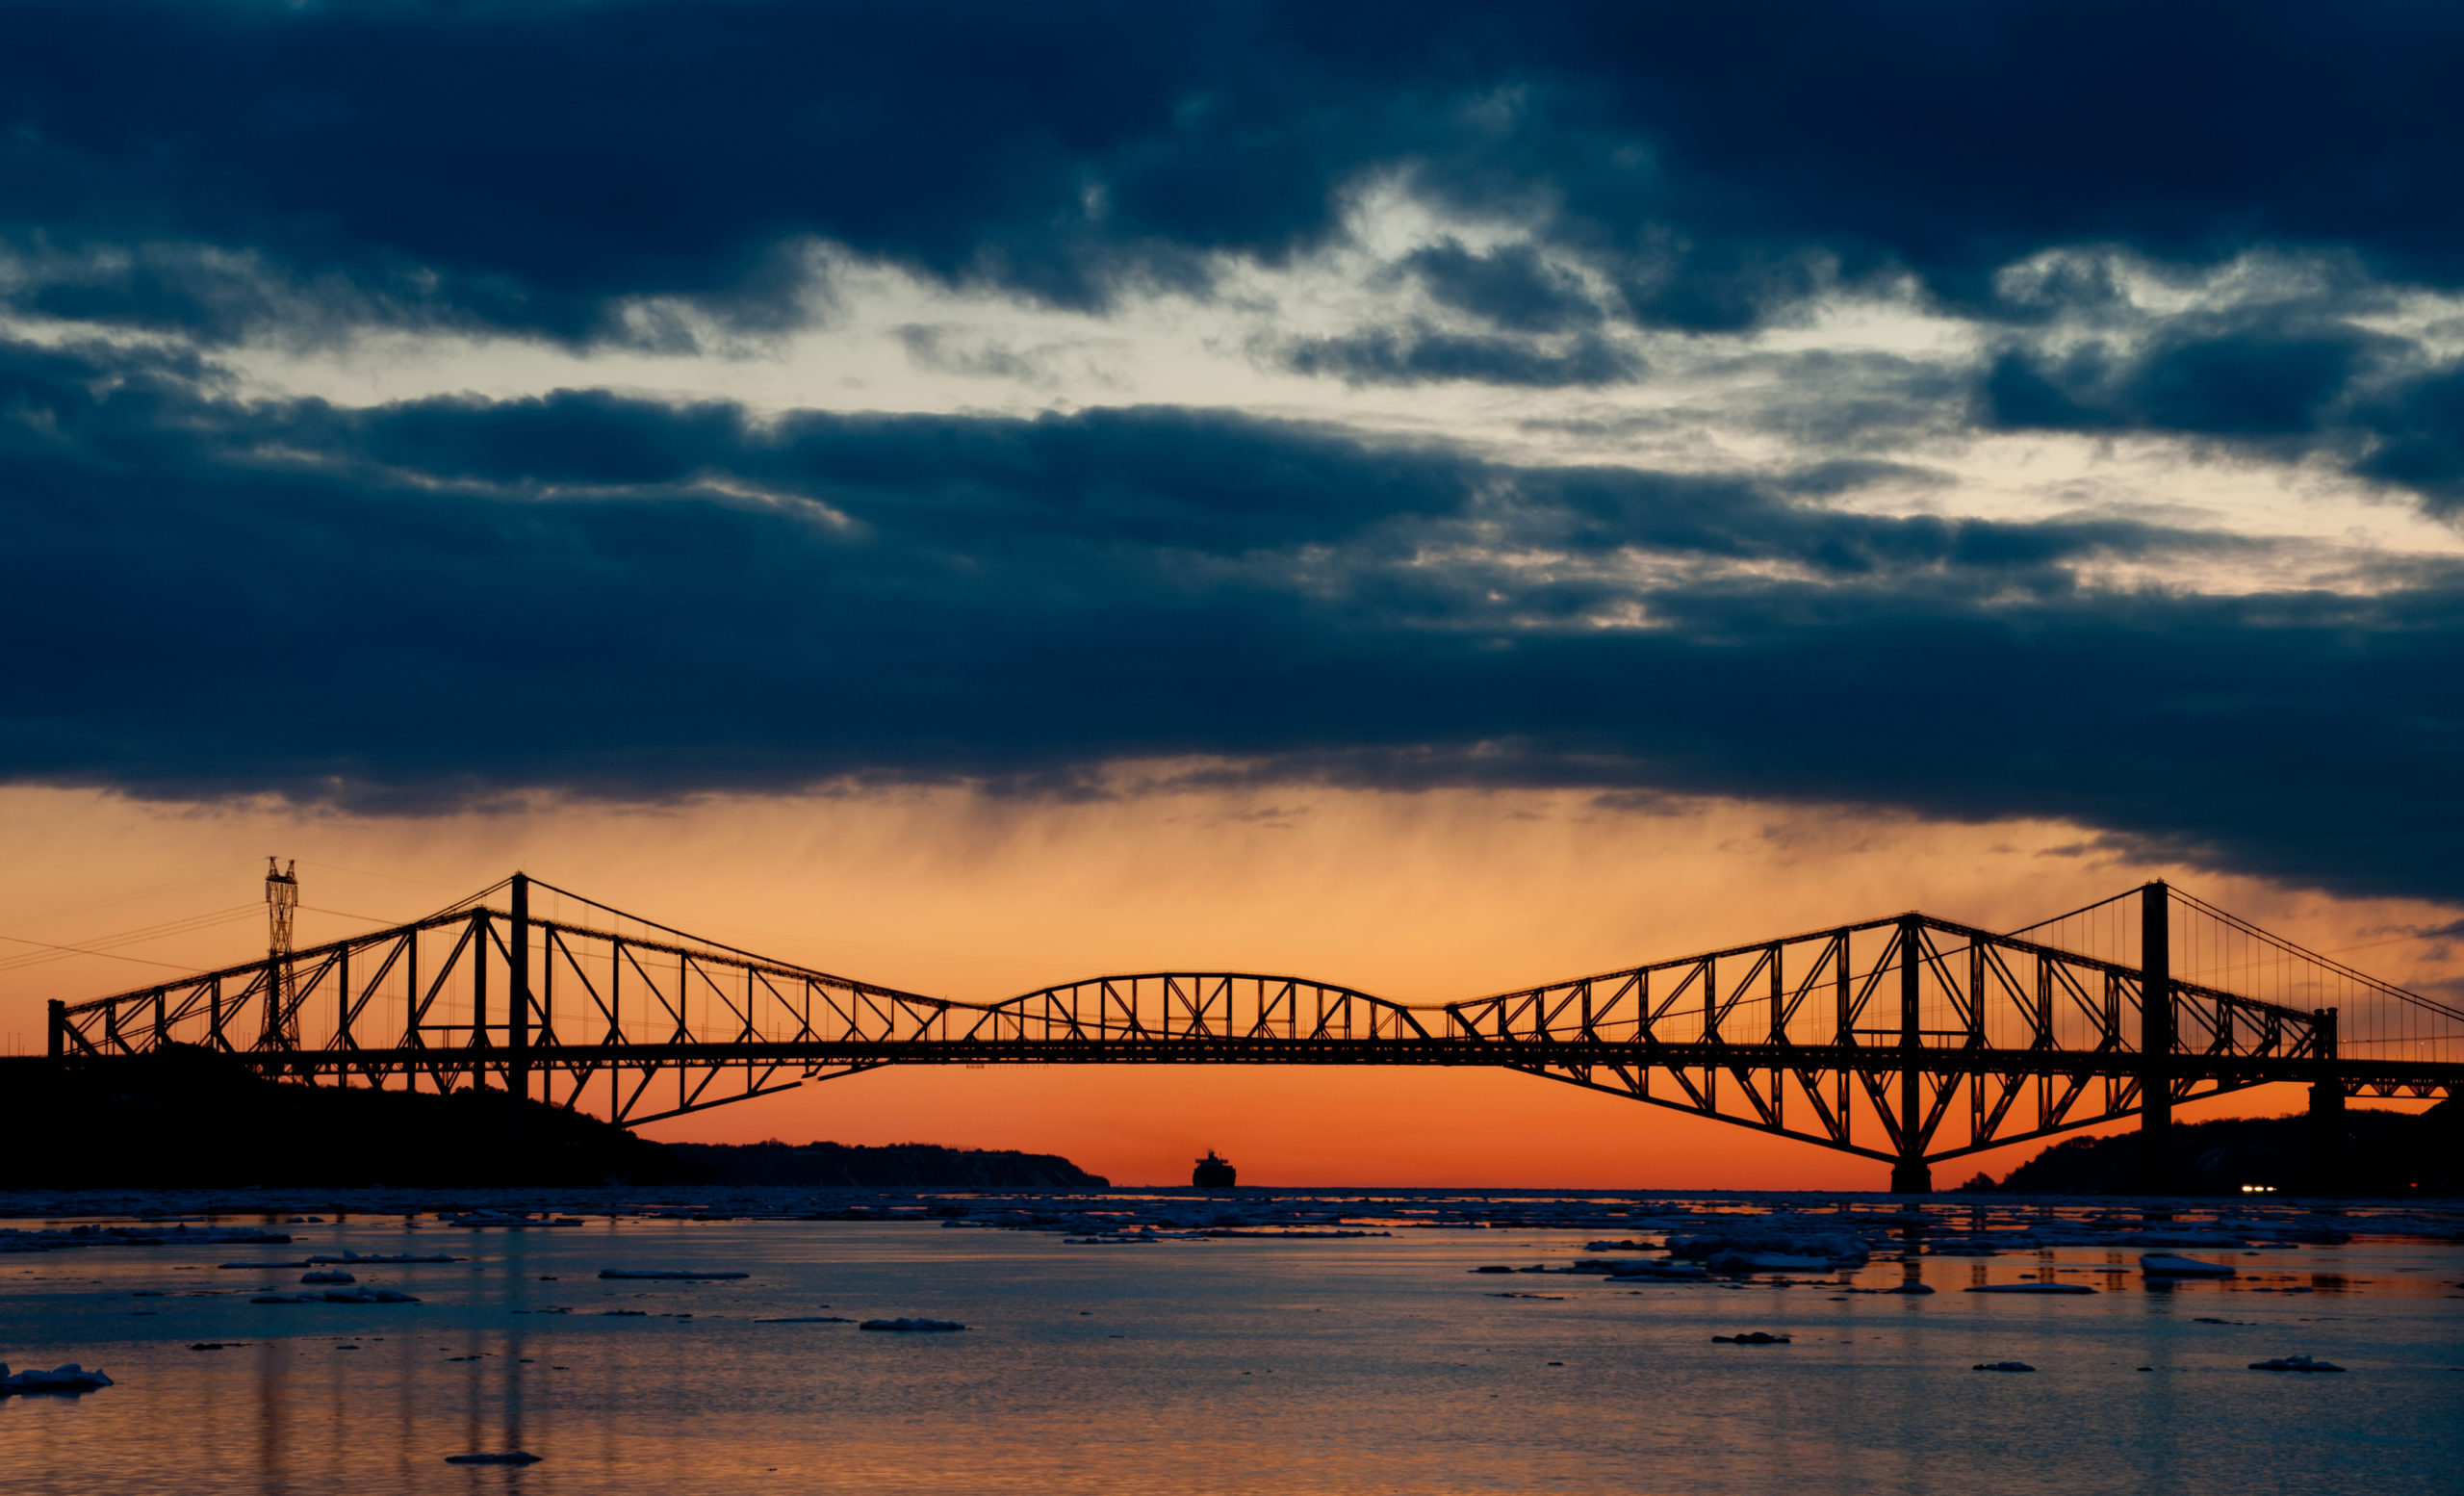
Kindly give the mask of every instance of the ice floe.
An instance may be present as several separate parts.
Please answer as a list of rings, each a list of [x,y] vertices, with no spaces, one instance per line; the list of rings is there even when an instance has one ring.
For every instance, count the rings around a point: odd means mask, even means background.
[[[49,1371],[30,1369],[11,1375],[6,1363],[0,1363],[0,1395],[38,1393],[80,1393],[113,1385],[114,1381],[99,1369],[89,1371],[72,1361]]]
[[[642,1270],[618,1270],[608,1269],[600,1271],[598,1277],[603,1279],[686,1280],[728,1280],[748,1278],[751,1274],[741,1271]]]
[[[2092,1295],[2099,1291],[2088,1285],[2054,1281],[2023,1281],[2009,1283],[1975,1285],[1964,1290],[1970,1293],[2021,1294],[2036,1295]]]
[[[2237,1276],[2237,1270],[2229,1265],[2214,1263],[2168,1253],[2144,1253],[2139,1258],[2142,1275],[2153,1277],[2230,1277]]]
[[[1609,1280],[1621,1282],[1645,1281],[1701,1281],[1709,1278],[1709,1271],[1702,1265],[1684,1262],[1645,1260],[1628,1265],[1624,1270],[1611,1275]]]
[[[523,1450],[515,1450],[501,1453],[475,1453],[445,1457],[445,1462],[468,1465],[526,1465],[539,1462],[545,1457]]]
[[[2303,1373],[2339,1373],[2347,1370],[2339,1365],[2315,1359],[2308,1355],[2294,1355],[2248,1363],[2248,1369]]]
[[[2013,1360],[1985,1363],[1979,1363],[1971,1367],[1973,1371],[2017,1373],[2033,1372],[2037,1369],[2028,1363]]]
[[[1824,1272],[1835,1266],[1860,1266],[1870,1260],[1870,1250],[1862,1238],[1843,1232],[1797,1232],[1743,1225],[1700,1235],[1673,1234],[1667,1239],[1667,1249],[1674,1258],[1702,1262],[1710,1272],[1732,1274],[1762,1272]]]
[[[859,1328],[865,1330],[906,1332],[958,1331],[968,1328],[964,1324],[925,1318],[901,1317],[893,1319],[874,1319],[861,1322]]]

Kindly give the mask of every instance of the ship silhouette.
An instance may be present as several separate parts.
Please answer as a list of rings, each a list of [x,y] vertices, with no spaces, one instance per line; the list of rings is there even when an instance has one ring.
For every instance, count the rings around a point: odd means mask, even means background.
[[[1236,1185],[1236,1169],[1210,1148],[1206,1154],[1195,1162],[1193,1176],[1193,1186],[1205,1189],[1231,1188]]]

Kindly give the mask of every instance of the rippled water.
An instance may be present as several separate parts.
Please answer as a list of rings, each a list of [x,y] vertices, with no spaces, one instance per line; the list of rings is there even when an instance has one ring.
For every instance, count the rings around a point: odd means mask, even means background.
[[[20,1490],[680,1492],[987,1491],[2251,1492],[2455,1492],[2464,1464],[2464,1252],[2438,1243],[2375,1240],[2233,1255],[2240,1278],[2151,1289],[2119,1253],[2083,1248],[1980,1258],[1884,1259],[1818,1285],[1628,1285],[1586,1277],[1471,1275],[1479,1264],[1570,1263],[1593,1231],[1399,1230],[1392,1237],[1071,1246],[1055,1234],[851,1222],[598,1220],[576,1229],[477,1232],[394,1217],[290,1226],[290,1247],[102,1248],[0,1257],[0,1355],[19,1368],[74,1359],[108,1369],[117,1385],[85,1397],[0,1401],[0,1483]],[[300,1270],[229,1271],[216,1264],[343,1252],[453,1252],[469,1261],[360,1269],[359,1279],[419,1295],[420,1304],[254,1304],[252,1291],[295,1288]],[[758,1319],[920,1315],[967,1323],[963,1333],[910,1335]],[[1964,1295],[1963,1287],[2054,1271],[2105,1291],[2076,1298]],[[603,1281],[608,1269],[744,1270],[740,1282]],[[2341,1363],[2344,1375],[2263,1375],[2246,1363],[2295,1353]],[[448,1466],[448,1455],[516,1448],[545,1457],[528,1468]],[[1921,1299],[1853,1294],[1912,1274],[1942,1291]],[[1793,1337],[1781,1347],[1714,1344],[1711,1335],[1760,1329]],[[2031,1375],[1974,1373],[1975,1362],[2030,1362]]]

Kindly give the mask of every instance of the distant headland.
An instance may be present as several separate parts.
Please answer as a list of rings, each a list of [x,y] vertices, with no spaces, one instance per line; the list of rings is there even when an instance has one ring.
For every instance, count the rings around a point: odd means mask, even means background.
[[[965,1188],[1106,1188],[1109,1182],[1058,1156],[907,1144],[879,1147],[769,1142],[741,1146],[655,1143],[586,1115],[488,1090],[440,1095],[278,1082],[209,1049],[176,1047],[156,1053],[98,1060],[0,1058],[0,1124],[14,1143],[0,1153],[0,1189],[179,1188],[683,1184]]]

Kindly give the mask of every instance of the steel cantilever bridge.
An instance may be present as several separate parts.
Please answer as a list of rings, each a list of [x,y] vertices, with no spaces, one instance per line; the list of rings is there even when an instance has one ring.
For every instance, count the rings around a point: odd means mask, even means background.
[[[2157,883],[2012,935],[1911,913],[1462,1001],[1412,1005],[1301,977],[1219,971],[1148,972],[1084,979],[981,1005],[902,992],[704,941],[519,874],[469,900],[400,926],[82,1003],[51,1003],[50,1053],[102,1058],[188,1044],[239,1055],[264,1072],[337,1085],[442,1090],[489,1085],[627,1123],[646,1122],[895,1064],[1237,1063],[1502,1067],[1885,1161],[1896,1191],[1930,1189],[1931,1164],[2131,1115],[2160,1143],[2177,1104],[2271,1082],[2310,1085],[2314,1181],[2331,1187],[2347,1096],[2449,1096],[2464,1077],[2464,1011],[2370,978]],[[2147,1189],[2169,1186],[2162,1146],[2145,1148]]]

